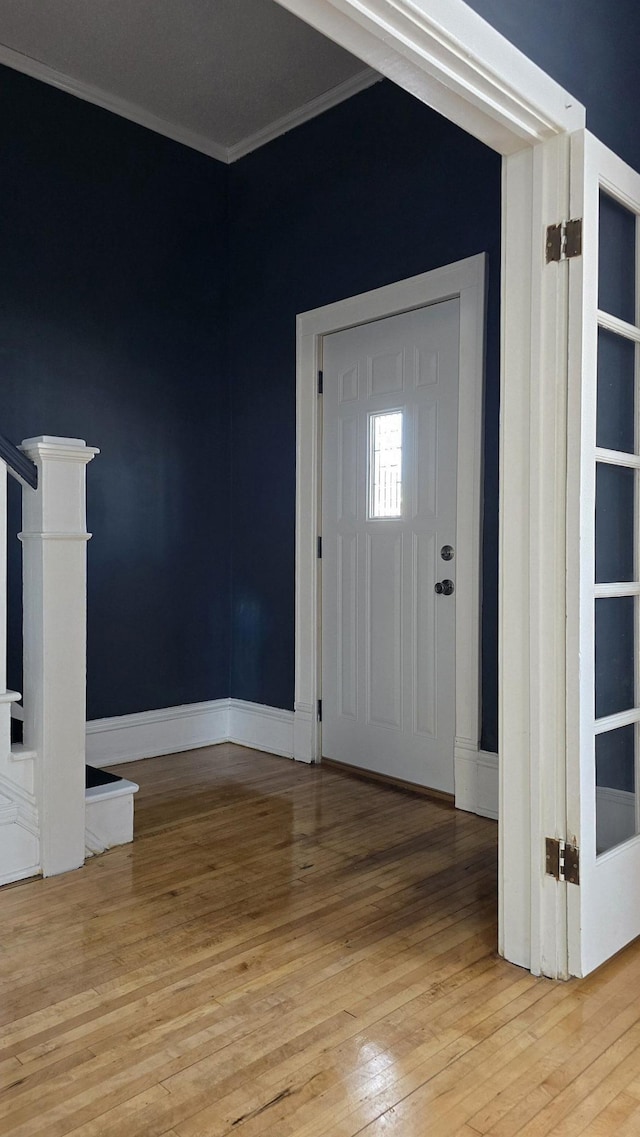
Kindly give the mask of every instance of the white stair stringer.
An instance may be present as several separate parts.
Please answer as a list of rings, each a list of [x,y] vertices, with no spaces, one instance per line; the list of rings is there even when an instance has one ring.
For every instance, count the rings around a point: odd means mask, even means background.
[[[8,750],[0,764],[0,886],[39,874],[41,870],[38,809],[34,791],[35,765],[36,754],[22,747],[15,745]]]
[[[134,795],[138,790],[138,785],[126,779],[122,779],[117,782],[88,788],[85,793],[85,857],[101,853],[112,847],[131,842],[133,838],[134,810]]]

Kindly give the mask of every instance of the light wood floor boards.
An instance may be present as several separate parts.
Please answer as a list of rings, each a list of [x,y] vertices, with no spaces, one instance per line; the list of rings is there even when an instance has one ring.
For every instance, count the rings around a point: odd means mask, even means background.
[[[224,1137],[356,1137],[512,1137],[640,1136],[640,947],[633,946],[584,983],[559,984],[536,978],[496,957],[496,824],[386,787],[228,745],[139,763],[117,770],[139,782],[135,843],[97,858],[75,874],[0,890],[0,1132],[6,1137]]]

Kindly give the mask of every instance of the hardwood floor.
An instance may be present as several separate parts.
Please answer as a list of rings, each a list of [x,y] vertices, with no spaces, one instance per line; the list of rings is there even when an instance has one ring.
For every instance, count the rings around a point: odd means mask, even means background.
[[[496,824],[386,787],[227,745],[117,768],[139,782],[135,843],[98,857],[76,873],[0,891],[0,1131],[4,1137],[223,1137],[355,1137],[448,1137],[637,1136],[640,1132],[640,947],[634,945],[587,981],[563,984],[535,978],[496,956]]]

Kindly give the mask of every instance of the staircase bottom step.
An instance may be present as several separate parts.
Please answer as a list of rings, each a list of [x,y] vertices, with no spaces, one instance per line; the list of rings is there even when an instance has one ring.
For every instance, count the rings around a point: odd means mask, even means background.
[[[139,789],[137,784],[122,778],[90,787],[85,790],[85,857],[95,855],[115,846],[131,842],[133,838],[134,795]]]

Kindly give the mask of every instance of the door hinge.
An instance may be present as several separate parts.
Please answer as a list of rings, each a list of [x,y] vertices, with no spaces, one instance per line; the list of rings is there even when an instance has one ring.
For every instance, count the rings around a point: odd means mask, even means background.
[[[320,559],[322,558],[322,536],[319,535],[317,538],[317,558]]]
[[[574,219],[547,227],[545,250],[547,263],[558,262],[580,256],[582,252],[582,219]]]
[[[556,838],[546,838],[546,873],[553,876],[556,880],[579,885],[579,848]]]
[[[318,369],[318,395],[323,395],[323,371]]]
[[[318,699],[317,704],[317,717],[319,722],[322,722],[322,699]]]

